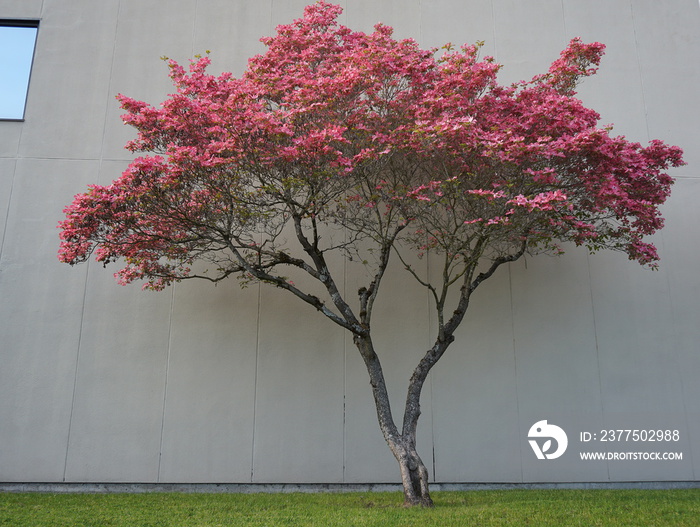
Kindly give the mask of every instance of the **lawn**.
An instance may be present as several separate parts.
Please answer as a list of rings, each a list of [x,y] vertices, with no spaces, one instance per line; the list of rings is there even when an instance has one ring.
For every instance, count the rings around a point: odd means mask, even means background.
[[[117,494],[70,494],[0,493],[0,526],[27,527],[53,527],[57,526],[86,527],[120,526],[139,527],[175,526],[199,527],[220,526],[382,526],[548,526],[700,526],[700,489],[681,489],[677,490],[517,490],[434,493],[435,509],[406,509],[401,506],[402,496],[398,493],[236,494],[177,494],[173,493]]]

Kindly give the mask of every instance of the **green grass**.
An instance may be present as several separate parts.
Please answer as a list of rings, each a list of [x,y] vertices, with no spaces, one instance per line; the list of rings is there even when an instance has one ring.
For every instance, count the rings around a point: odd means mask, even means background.
[[[406,509],[401,506],[402,496],[398,493],[233,494],[68,494],[0,493],[0,526],[27,527],[48,527],[63,526],[80,527],[235,526],[382,526],[558,526],[700,526],[700,489],[674,490],[518,490],[433,493],[435,509]]]

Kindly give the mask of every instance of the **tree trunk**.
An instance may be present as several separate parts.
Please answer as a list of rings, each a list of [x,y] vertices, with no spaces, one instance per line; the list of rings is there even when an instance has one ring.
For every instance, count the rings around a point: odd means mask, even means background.
[[[374,351],[370,336],[355,336],[354,342],[358,348],[367,368],[373,392],[379,425],[385,440],[399,464],[403,488],[405,506],[418,506],[431,507],[433,502],[430,496],[428,483],[429,473],[416,450],[416,428],[418,417],[420,413],[417,399],[420,395],[422,384],[415,390],[415,379],[412,378],[413,392],[417,397],[408,396],[414,405],[415,411],[411,412],[411,423],[408,427],[404,422],[404,432],[400,433],[394,422],[382,369],[379,359]]]
[[[433,507],[433,502],[430,496],[428,483],[429,473],[417,452],[415,446],[403,447],[395,449],[398,453],[397,458],[400,467],[404,496],[404,506],[414,506]],[[415,444],[415,441],[406,441],[406,442]]]

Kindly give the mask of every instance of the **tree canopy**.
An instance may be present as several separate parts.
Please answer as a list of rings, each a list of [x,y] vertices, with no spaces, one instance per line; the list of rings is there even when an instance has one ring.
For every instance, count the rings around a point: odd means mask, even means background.
[[[217,273],[206,276],[215,280],[240,271],[258,279],[256,268],[271,278],[277,266],[294,265],[276,242],[282,227],[299,215],[302,226],[329,223],[381,242],[401,228],[402,235],[391,241],[417,248],[449,252],[458,266],[480,254],[491,259],[519,250],[523,242],[532,250],[552,249],[560,241],[621,250],[640,263],[653,265],[659,259],[653,246],[641,239],[663,226],[658,206],[668,197],[672,180],[663,170],[681,164],[681,150],[653,140],[646,148],[598,127],[599,114],[583,105],[573,91],[579,79],[595,72],[605,46],[573,40],[546,74],[507,87],[497,84],[498,65],[489,57],[479,60],[479,46],[449,47],[439,57],[435,50],[421,50],[413,40],[394,40],[388,26],[377,25],[373,34],[356,33],[336,23],[341,8],[322,3],[307,7],[305,18],[278,28],[278,36],[263,39],[269,51],[252,59],[243,77],[207,75],[208,56],[192,63],[188,71],[170,60],[170,75],[177,90],[160,108],[120,95],[125,122],[137,128],[140,137],[127,145],[128,150],[157,153],[136,159],[118,180],[107,186],[92,186],[66,209],[67,218],[61,222],[61,261],[73,263],[84,260],[96,249],[98,261],[108,262],[124,257],[128,265],[118,274],[123,284],[144,277],[155,290],[191,275],[190,264],[197,259],[211,260]]]
[[[73,264],[87,260],[93,252],[103,264],[119,261],[125,266],[116,274],[122,284],[145,279],[145,287],[158,290],[183,279],[200,278],[216,282],[231,276],[268,283],[289,291],[352,333],[370,372],[381,429],[397,458],[410,457],[409,484],[424,503],[428,503],[427,474],[416,477],[415,432],[422,381],[453,339],[474,290],[500,266],[529,253],[562,251],[565,243],[624,252],[640,264],[656,267],[659,255],[646,238],[664,225],[659,208],[669,195],[672,181],[666,170],[683,164],[681,150],[654,139],[647,147],[612,134],[610,128],[599,126],[599,115],[575,96],[578,81],[595,73],[605,46],[573,39],[546,73],[509,86],[498,83],[499,65],[490,57],[480,57],[480,44],[424,50],[413,39],[395,40],[390,27],[379,24],[368,34],[351,30],[337,23],[341,8],[321,1],[306,8],[303,18],[277,28],[277,35],[262,39],[268,51],[251,59],[243,76],[207,74],[208,57],[199,57],[186,68],[169,60],[170,74],[176,90],[158,107],[119,94],[125,121],[139,132],[126,148],[147,154],[134,160],[118,180],[106,186],[92,185],[66,208],[61,227],[60,261]],[[372,306],[391,256],[432,293],[438,316],[438,338],[411,378],[402,431],[397,428],[376,384],[383,380],[369,336]],[[325,257],[335,251],[367,262],[367,282],[354,302],[342,295]],[[437,277],[425,277],[412,263],[411,253],[438,258],[441,271]],[[321,296],[287,278],[290,267],[301,271],[325,293]],[[459,289],[453,312],[446,310],[449,290]]]

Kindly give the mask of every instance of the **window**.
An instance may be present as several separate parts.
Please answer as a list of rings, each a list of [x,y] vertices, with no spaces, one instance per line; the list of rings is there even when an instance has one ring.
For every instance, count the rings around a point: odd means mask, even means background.
[[[38,20],[16,20],[0,19],[0,120],[23,120],[30,74],[38,28]]]

